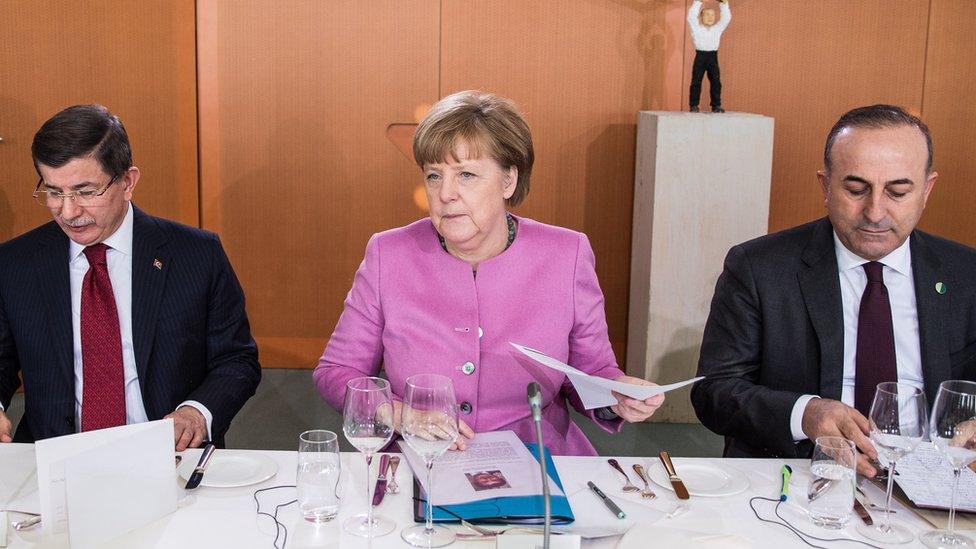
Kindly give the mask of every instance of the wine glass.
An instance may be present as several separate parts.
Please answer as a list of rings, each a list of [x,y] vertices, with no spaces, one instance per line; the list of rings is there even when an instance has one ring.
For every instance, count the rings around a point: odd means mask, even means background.
[[[450,378],[436,374],[419,374],[407,378],[401,418],[401,432],[408,445],[425,460],[427,471],[426,494],[427,508],[425,525],[418,525],[405,529],[401,535],[403,540],[415,547],[440,547],[454,543],[455,533],[446,527],[433,525],[433,514],[431,473],[434,461],[452,446],[458,437],[457,408],[453,385]]]
[[[374,517],[370,485],[370,465],[374,454],[389,443],[393,435],[393,425],[389,418],[392,402],[389,381],[375,377],[360,377],[348,381],[346,387],[343,416],[343,431],[347,440],[366,457],[366,499],[367,511],[352,517],[344,523],[344,529],[350,534],[362,537],[375,537],[391,533],[395,528],[395,523],[382,517]]]
[[[914,534],[906,526],[890,521],[890,508],[897,460],[913,452],[925,437],[927,429],[927,401],[921,389],[905,384],[893,382],[885,382],[878,384],[869,414],[870,428],[870,438],[876,449],[883,465],[887,465],[888,473],[884,520],[872,527],[862,523],[858,527],[858,532],[870,539],[888,544],[908,543],[914,539]]]
[[[976,460],[976,383],[968,381],[950,380],[940,384],[931,415],[931,439],[946,457],[953,469],[954,480],[948,526],[947,530],[939,530],[923,534],[920,539],[925,546],[935,548],[969,548],[976,547],[976,541],[969,537],[956,533],[954,529],[956,495],[962,469]]]

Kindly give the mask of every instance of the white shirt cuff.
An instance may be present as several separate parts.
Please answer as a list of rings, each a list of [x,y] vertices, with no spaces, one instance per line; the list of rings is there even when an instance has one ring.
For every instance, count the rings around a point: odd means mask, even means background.
[[[791,431],[794,441],[797,442],[808,439],[807,435],[803,432],[802,425],[802,420],[806,406],[813,398],[820,398],[816,395],[802,395],[796,402],[792,410],[790,420]]]
[[[196,401],[189,400],[180,404],[177,409],[184,406],[189,406],[196,409],[204,416],[206,424],[206,435],[204,439],[206,441],[210,441],[212,418],[211,412],[202,404]]]

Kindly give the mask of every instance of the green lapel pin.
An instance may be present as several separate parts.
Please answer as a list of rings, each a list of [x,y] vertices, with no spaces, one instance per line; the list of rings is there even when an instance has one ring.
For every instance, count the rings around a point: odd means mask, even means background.
[[[947,285],[942,282],[937,282],[935,285],[935,291],[941,295],[943,295],[947,293]]]

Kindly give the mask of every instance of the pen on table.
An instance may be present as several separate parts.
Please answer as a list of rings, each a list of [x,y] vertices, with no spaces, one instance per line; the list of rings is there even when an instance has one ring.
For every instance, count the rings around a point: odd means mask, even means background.
[[[588,481],[588,486],[592,492],[598,496],[602,500],[605,505],[618,519],[622,519],[626,518],[626,514],[611,500],[607,497],[603,491],[595,485],[592,481]]]
[[[779,501],[783,502],[788,499],[789,487],[789,482],[791,477],[792,471],[790,466],[784,464],[781,470],[782,483],[781,488],[781,492],[780,496]]]

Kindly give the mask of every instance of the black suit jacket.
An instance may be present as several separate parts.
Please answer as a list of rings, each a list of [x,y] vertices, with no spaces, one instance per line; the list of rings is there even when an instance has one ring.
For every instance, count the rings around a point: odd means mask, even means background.
[[[242,290],[216,234],[147,215],[134,207],[132,278],[132,313],[134,353],[144,405],[150,420],[160,419],[185,400],[197,400],[212,413],[211,438],[220,445],[234,415],[254,393],[261,377],[256,345],[250,334]],[[0,245],[0,401],[6,408],[19,385],[18,372],[24,377],[25,413],[14,435],[15,442],[28,442],[75,432],[75,391],[71,305],[68,258],[69,240],[60,227],[53,221]]]
[[[813,450],[810,440],[795,444],[789,427],[792,408],[802,393],[840,400],[842,391],[844,334],[842,300],[832,227],[827,217],[817,221],[741,244],[730,249],[717,285],[705,329],[697,375],[707,377],[693,387],[691,397],[698,417],[707,428],[726,437],[725,456],[804,458]],[[940,382],[949,379],[976,379],[976,250],[917,230],[910,235],[911,256],[916,296],[923,377],[926,394],[931,407]],[[934,287],[940,281],[949,289],[940,295]]]

